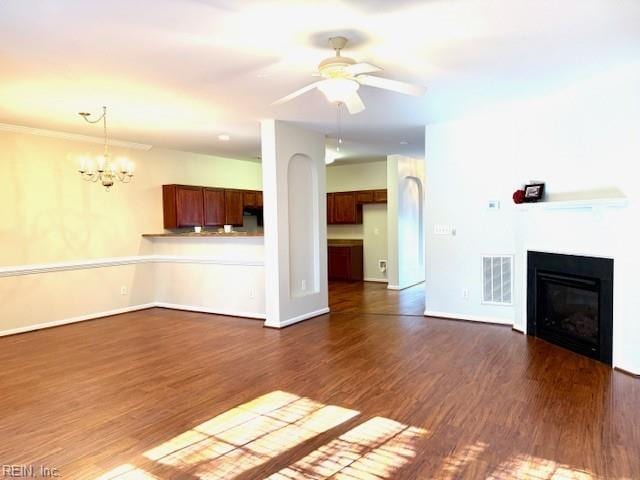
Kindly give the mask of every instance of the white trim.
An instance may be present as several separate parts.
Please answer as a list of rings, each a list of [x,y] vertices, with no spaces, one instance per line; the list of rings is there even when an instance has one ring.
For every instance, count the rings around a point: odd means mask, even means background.
[[[144,304],[120,308],[107,311],[83,315],[75,317],[37,324],[0,331],[0,337],[17,334],[54,327],[90,320],[141,310],[152,308],[157,305],[154,303],[147,303],[149,304]]]
[[[596,210],[606,208],[619,208],[628,206],[628,199],[625,197],[614,197],[610,198],[584,199],[578,200],[552,201],[544,201],[532,203],[525,203],[516,205],[516,211],[538,210],[542,209],[547,210],[574,210],[579,209]]]
[[[7,277],[48,273],[54,272],[76,270],[108,267],[150,263],[175,263],[198,264],[233,265],[244,266],[264,266],[264,261],[257,259],[248,259],[213,257],[203,257],[160,255],[143,255],[136,256],[105,258],[86,260],[81,260],[43,264],[34,264],[0,267],[0,278]]]
[[[24,275],[29,275],[63,271],[87,269],[126,265],[145,263],[149,263],[151,255],[145,256],[135,256],[106,258],[87,260],[81,260],[43,264],[34,264],[0,267],[0,278]]]
[[[388,279],[374,278],[364,278],[364,281],[367,282],[373,282],[384,283],[388,283]]]
[[[163,308],[175,310],[188,311],[211,314],[227,316],[248,318],[264,320],[266,318],[265,314],[250,312],[246,312],[227,310],[197,306],[192,306],[179,304],[175,304],[163,302],[155,302],[154,307]]]
[[[283,321],[278,323],[270,322],[267,320],[264,325],[265,327],[276,328],[282,328],[305,320],[322,315],[329,313],[330,309],[326,307],[321,309],[303,314]]]
[[[52,130],[42,129],[10,124],[0,123],[0,131],[22,134],[27,134],[52,138],[67,140],[90,143],[103,144],[105,138],[71,133]],[[152,145],[133,142],[121,140],[109,139],[109,145],[111,146],[128,148],[136,150],[149,151],[152,147]]]
[[[425,310],[424,316],[448,319],[457,320],[462,320],[479,322],[513,326],[513,322],[508,319],[502,319],[494,317],[479,316],[477,315],[460,314],[456,313],[456,314],[444,312]]]
[[[264,260],[258,259],[223,258],[221,257],[196,257],[182,256],[160,255],[153,255],[151,257],[153,262],[158,263],[180,263],[203,264],[229,265],[246,266],[264,266]]]
[[[425,282],[425,280],[423,279],[410,284],[401,286],[399,285],[388,285],[387,289],[392,290],[403,290],[420,284]]]

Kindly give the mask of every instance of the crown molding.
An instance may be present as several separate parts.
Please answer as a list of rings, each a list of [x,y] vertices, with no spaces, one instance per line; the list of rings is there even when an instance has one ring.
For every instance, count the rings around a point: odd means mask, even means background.
[[[59,139],[67,140],[90,143],[103,144],[104,140],[102,137],[98,137],[71,133],[52,130],[42,129],[4,123],[0,123],[0,131],[40,136]],[[152,145],[126,141],[121,140],[109,139],[109,146],[122,147],[137,150],[147,151],[151,149]]]

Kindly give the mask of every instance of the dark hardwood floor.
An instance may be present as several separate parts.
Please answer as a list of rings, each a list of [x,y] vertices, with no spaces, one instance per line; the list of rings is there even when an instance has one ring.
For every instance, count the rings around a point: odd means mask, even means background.
[[[414,315],[423,316],[425,309],[425,299],[424,283],[399,291],[387,290],[387,283],[367,282],[346,282],[330,281],[329,286],[329,304],[332,312],[370,313],[375,314],[402,315]]]
[[[434,479],[485,478],[499,479],[640,478],[640,381],[596,362],[503,327],[409,316],[390,316],[351,312],[347,306],[343,310],[280,330],[262,328],[260,321],[158,309],[154,309],[0,339],[0,463],[56,467],[63,479],[117,478],[122,479],[234,479]]]

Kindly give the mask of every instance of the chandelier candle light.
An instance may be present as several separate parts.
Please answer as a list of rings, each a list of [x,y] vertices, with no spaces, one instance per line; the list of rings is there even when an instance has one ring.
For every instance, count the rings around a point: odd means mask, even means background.
[[[122,183],[129,183],[134,175],[134,163],[121,158],[117,163],[113,161],[108,150],[107,123],[107,107],[103,106],[103,112],[101,116],[95,120],[89,119],[91,113],[81,112],[78,114],[87,122],[93,124],[103,121],[104,147],[103,154],[98,157],[95,165],[90,159],[83,157],[80,161],[79,172],[83,180],[89,181],[94,183],[99,181],[105,187],[107,191],[113,186],[116,180]]]

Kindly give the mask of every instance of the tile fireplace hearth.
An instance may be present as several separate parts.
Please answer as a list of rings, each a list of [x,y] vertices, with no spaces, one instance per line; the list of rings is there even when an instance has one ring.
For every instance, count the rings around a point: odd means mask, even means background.
[[[529,335],[535,336],[573,351],[609,364],[612,359],[613,290],[613,259],[534,252],[529,251],[527,262],[527,331]]]

